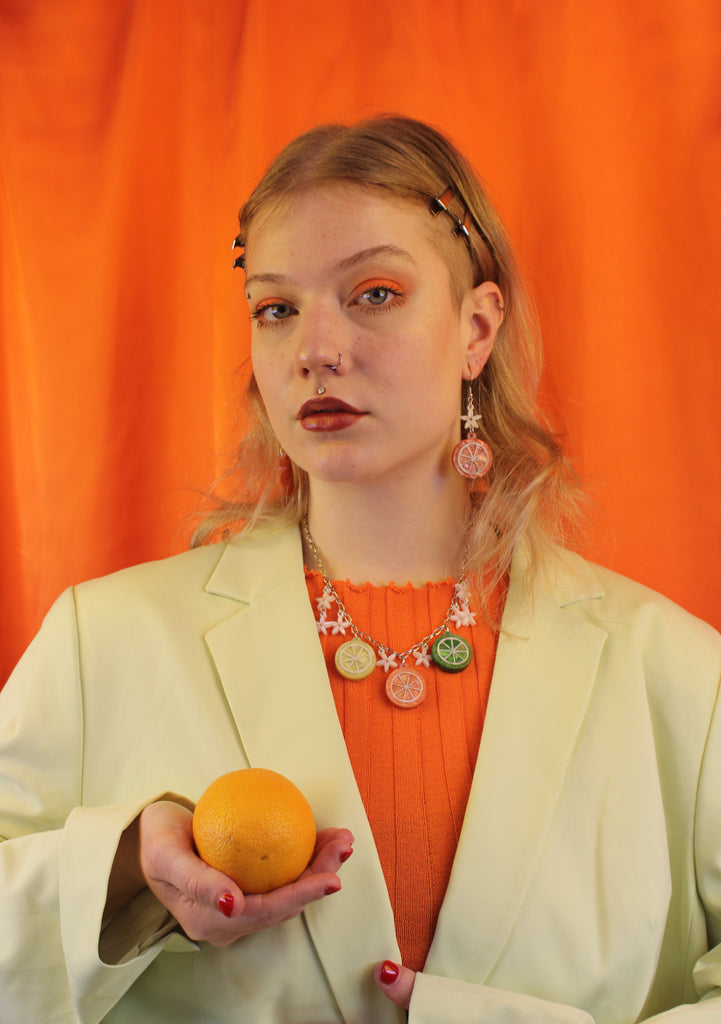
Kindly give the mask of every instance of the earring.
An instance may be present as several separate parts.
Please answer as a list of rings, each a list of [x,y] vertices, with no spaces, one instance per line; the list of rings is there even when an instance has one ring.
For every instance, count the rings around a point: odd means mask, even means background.
[[[462,415],[461,419],[466,429],[466,437],[455,446],[452,456],[453,467],[463,477],[474,480],[483,476],[490,470],[493,460],[492,452],[488,445],[477,437],[476,428],[480,426],[482,418],[480,413],[476,414],[474,410],[472,385],[469,381],[466,404],[466,415]]]
[[[293,489],[293,477],[291,460],[283,448],[279,448],[279,455],[278,476],[281,490],[284,495],[289,495]]]

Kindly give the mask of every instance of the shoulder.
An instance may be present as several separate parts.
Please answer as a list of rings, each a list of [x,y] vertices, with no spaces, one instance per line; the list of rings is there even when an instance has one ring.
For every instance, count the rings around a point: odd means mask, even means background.
[[[569,572],[584,582],[578,591],[567,596],[564,603],[568,605],[577,604],[581,612],[609,629],[631,627],[650,633],[662,632],[718,648],[721,644],[721,636],[714,628],[657,591],[607,568],[589,562],[576,555],[571,555],[568,560]]]
[[[576,554],[560,549],[532,576],[528,571],[528,560],[520,548],[513,562],[507,609],[513,613],[503,619],[518,636],[546,634],[551,622],[563,622],[567,626],[584,626],[603,638],[606,654],[614,653],[617,659],[642,666],[647,671],[662,679],[673,673],[685,677],[701,674],[718,682],[721,671],[721,635],[711,626],[654,590],[606,568],[587,561]]]
[[[261,530],[226,541],[204,545],[161,559],[136,564],[109,574],[91,579],[76,585],[75,590],[83,595],[109,591],[133,590],[147,592],[162,591],[183,584],[203,588],[212,580],[218,568],[229,560],[236,569],[252,572],[270,564],[278,557],[283,558],[299,543],[297,528],[278,530]]]
[[[229,599],[234,602],[252,599],[255,593],[273,585],[274,579],[299,561],[302,569],[301,549],[297,528],[270,531],[263,530],[225,542],[201,546],[170,557],[135,565],[105,576],[86,581],[73,588],[78,616],[109,617],[119,614],[138,618],[154,609],[175,615],[192,614],[207,609],[211,615],[219,611],[218,606]]]
[[[137,598],[177,593],[177,587],[184,587],[202,589],[220,560],[227,545],[220,543],[192,549],[172,556],[133,565],[108,574],[81,582],[73,588],[78,601],[92,601],[132,595]]]
[[[593,564],[574,554],[564,559],[564,569],[559,569],[553,586],[564,612],[605,632],[606,657],[617,669],[622,663],[640,668],[650,686],[663,687],[667,684],[689,690],[699,686],[711,695],[717,691],[721,674],[721,634],[710,625],[655,590],[599,565]]]

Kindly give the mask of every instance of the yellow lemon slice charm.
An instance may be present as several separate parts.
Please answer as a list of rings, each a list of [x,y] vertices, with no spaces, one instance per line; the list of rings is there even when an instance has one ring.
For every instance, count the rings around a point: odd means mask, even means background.
[[[366,642],[356,638],[342,643],[336,651],[335,660],[335,666],[340,675],[349,680],[360,680],[370,675],[376,664],[376,656],[372,647]]]

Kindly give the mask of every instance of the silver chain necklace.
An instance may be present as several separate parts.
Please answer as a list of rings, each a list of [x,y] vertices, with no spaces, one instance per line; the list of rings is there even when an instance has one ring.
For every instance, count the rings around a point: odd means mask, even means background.
[[[449,627],[452,622],[456,627],[475,625],[475,616],[469,607],[469,592],[465,575],[466,553],[445,619],[441,624],[406,650],[399,652],[376,640],[356,625],[332,583],[310,532],[307,514],[302,521],[303,533],[323,580],[324,588],[321,597],[316,599],[318,610],[317,626],[320,634],[339,634],[344,636],[348,630],[354,639],[342,642],[335,655],[335,665],[340,675],[349,680],[359,680],[367,678],[378,664],[387,673],[386,694],[391,703],[403,708],[415,707],[425,699],[427,688],[426,680],[418,668],[429,668],[432,661],[444,672],[459,672],[469,665],[473,656],[471,645],[462,637],[450,631]],[[334,602],[338,611],[334,620],[328,617]],[[412,655],[416,664],[412,667],[407,665],[406,661]]]

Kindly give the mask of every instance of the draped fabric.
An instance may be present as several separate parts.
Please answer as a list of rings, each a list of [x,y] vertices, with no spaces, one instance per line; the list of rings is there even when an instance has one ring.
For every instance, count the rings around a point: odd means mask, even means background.
[[[182,549],[188,543],[188,520],[208,484],[222,472],[234,443],[249,343],[240,272],[230,271],[237,210],[273,154],[294,135],[318,122],[395,111],[426,119],[453,137],[479,170],[511,234],[544,324],[547,359],[542,401],[562,425],[567,444],[600,510],[585,553],[664,592],[721,627],[721,368],[719,278],[721,239],[721,7],[716,0],[469,0],[382,2],[303,0],[0,0],[0,478],[2,487],[0,677],[4,679],[56,595],[72,582]]]

